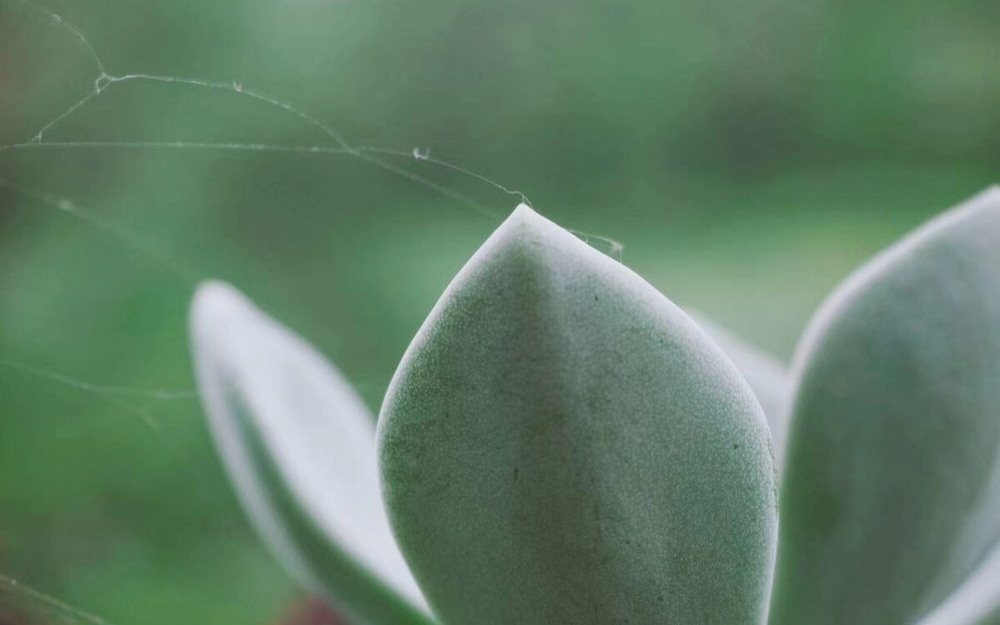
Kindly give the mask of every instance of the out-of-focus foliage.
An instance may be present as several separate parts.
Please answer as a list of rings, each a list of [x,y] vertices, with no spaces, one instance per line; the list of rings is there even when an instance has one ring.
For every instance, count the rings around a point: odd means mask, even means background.
[[[683,306],[694,306],[760,345],[788,357],[803,324],[824,293],[863,259],[936,211],[994,182],[1000,159],[1000,5],[989,3],[737,2],[466,2],[149,0],[85,3],[56,0],[42,4],[84,33],[111,74],[146,73],[230,81],[291,103],[361,143],[410,152],[414,147],[525,192],[537,210],[569,227],[623,241],[625,262]],[[354,157],[254,151],[30,148],[0,150],[0,223],[0,374],[0,571],[124,625],[190,622],[257,623],[278,612],[293,592],[289,582],[256,543],[215,459],[195,401],[77,388],[51,374],[100,385],[150,390],[192,390],[185,321],[194,280],[211,275],[229,279],[332,356],[376,409],[397,361],[451,276],[518,201],[470,177],[412,159],[390,160],[487,207],[487,215]],[[231,91],[135,81],[116,85],[45,133],[46,141],[193,141],[333,145],[330,139],[286,112]],[[92,90],[98,68],[74,34],[21,0],[0,0],[0,145],[24,141]],[[57,209],[60,198],[70,198],[84,213]]]

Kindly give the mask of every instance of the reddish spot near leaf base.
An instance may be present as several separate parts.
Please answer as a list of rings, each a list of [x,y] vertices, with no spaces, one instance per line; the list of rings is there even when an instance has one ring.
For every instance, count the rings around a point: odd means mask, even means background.
[[[350,625],[347,620],[337,614],[320,599],[313,597],[308,597],[298,601],[288,608],[282,616],[274,621],[273,625]]]
[[[27,618],[19,614],[0,606],[0,625],[35,625],[35,622],[27,620]]]

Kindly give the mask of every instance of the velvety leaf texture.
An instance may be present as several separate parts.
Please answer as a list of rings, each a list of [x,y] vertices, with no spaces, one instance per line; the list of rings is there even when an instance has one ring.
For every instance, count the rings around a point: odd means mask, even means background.
[[[789,407],[793,387],[787,366],[774,357],[751,345],[701,314],[689,311],[691,316],[723,350],[736,366],[747,381],[761,405],[767,419],[772,438],[778,471],[782,470],[789,420]]]
[[[749,387],[718,347],[681,311],[631,271],[522,205],[490,238],[453,281],[407,351],[388,391],[378,429],[385,505],[400,546],[435,613],[448,625],[653,623],[750,625],[763,619],[769,593],[776,536],[775,472],[766,421]]]
[[[244,505],[259,533],[296,577],[321,591],[361,622],[375,625],[426,624],[426,604],[395,544],[379,497],[374,418],[337,370],[303,340],[268,317],[231,286],[212,281],[199,287],[191,312],[192,345],[199,388],[219,453]]]
[[[862,268],[833,295],[814,320],[796,357],[797,385],[781,499],[781,537],[771,623],[775,625],[901,625],[915,622],[959,586],[992,549],[1000,535],[1000,190],[995,188],[925,225]]]

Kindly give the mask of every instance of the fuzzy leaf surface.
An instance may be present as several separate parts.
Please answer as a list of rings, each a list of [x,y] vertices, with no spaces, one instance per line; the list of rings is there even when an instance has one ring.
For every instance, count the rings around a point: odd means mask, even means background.
[[[199,288],[191,310],[191,334],[197,380],[218,452],[257,531],[295,577],[325,594],[361,623],[374,625],[429,624],[427,606],[393,539],[381,501],[377,467],[374,418],[345,378],[308,343],[264,314],[232,286],[210,281]]]
[[[797,385],[781,497],[781,534],[771,624],[902,625],[915,622],[956,589],[996,545],[1000,532],[1000,190],[994,188],[923,226],[861,268],[836,291],[815,317],[796,356]]]
[[[448,625],[661,623],[749,625],[761,622],[769,593],[776,536],[775,472],[766,421],[752,391],[720,349],[680,310],[637,275],[521,205],[469,261],[439,301],[405,355],[387,395],[379,425],[380,458],[386,504],[399,544],[436,614]]]
[[[789,422],[789,406],[793,390],[793,386],[787,366],[775,357],[750,344],[726,329],[699,313],[688,311],[691,316],[723,350],[736,366],[747,381],[759,401],[767,419],[772,438],[778,470],[782,469]]]

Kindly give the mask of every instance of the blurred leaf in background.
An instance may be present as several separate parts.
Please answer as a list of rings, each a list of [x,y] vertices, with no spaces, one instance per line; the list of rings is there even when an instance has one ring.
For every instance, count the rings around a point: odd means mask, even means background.
[[[193,394],[185,326],[188,301],[199,278],[218,277],[231,281],[335,359],[375,409],[409,339],[458,268],[517,203],[517,197],[464,172],[411,155],[428,155],[523,192],[540,212],[576,230],[624,243],[622,259],[675,301],[701,310],[764,348],[787,357],[801,327],[824,293],[860,261],[925,218],[997,180],[1000,150],[1000,5],[969,0],[941,3],[738,0],[632,2],[307,0],[42,1],[0,0],[0,572],[121,625],[267,623],[298,593],[253,537],[217,463]],[[341,133],[350,144],[398,151],[372,160],[340,152],[332,136],[277,101]],[[155,80],[99,81],[102,93],[61,117],[93,92],[102,71],[113,77],[138,74],[209,81],[216,87]],[[295,147],[286,149],[226,149],[226,143]],[[58,146],[80,142],[139,146]],[[28,144],[44,128],[41,145]]]

